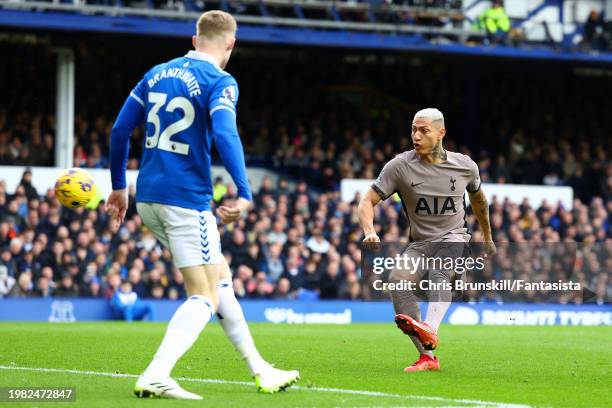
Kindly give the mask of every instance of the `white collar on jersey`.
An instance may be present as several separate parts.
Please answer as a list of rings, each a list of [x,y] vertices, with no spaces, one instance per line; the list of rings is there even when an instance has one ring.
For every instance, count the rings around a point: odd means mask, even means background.
[[[215,67],[220,68],[218,62],[210,55],[206,53],[193,50],[190,50],[184,57],[200,60],[209,62],[215,66]]]

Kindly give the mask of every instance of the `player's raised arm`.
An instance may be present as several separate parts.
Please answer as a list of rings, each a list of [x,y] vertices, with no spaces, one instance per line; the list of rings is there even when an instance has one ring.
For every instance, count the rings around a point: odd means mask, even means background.
[[[212,122],[213,138],[214,142],[225,167],[236,185],[239,198],[233,206],[221,206],[217,210],[224,223],[231,223],[238,219],[242,213],[250,207],[252,196],[248,181],[242,143],[239,136],[237,127],[235,106],[237,102],[238,94],[237,85],[233,79],[226,79],[212,92],[210,103],[210,113]]]
[[[487,255],[495,254],[496,250],[493,240],[489,216],[489,207],[487,199],[482,189],[477,165],[473,162],[473,172],[472,179],[467,188],[469,198],[472,209],[478,220],[481,230],[482,230],[485,244],[485,251]]]
[[[129,95],[119,113],[111,131],[110,150],[110,162],[111,178],[113,191],[108,198],[107,202],[108,212],[111,217],[111,228],[117,229],[124,219],[128,204],[128,199],[126,187],[126,172],[130,139],[132,132],[144,119],[145,107],[143,99],[143,79],[139,83]]]

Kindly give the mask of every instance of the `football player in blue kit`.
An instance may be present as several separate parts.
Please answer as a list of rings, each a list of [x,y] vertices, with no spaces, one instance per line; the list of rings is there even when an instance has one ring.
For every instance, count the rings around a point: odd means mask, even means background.
[[[113,191],[108,198],[108,207],[115,230],[124,219],[128,204],[125,175],[131,133],[135,127],[146,121],[146,135],[137,183],[136,199],[138,212],[144,223],[171,252],[174,262],[184,278],[188,298],[176,311],[169,323],[163,340],[152,361],[137,381],[134,392],[140,397],[156,396],[181,399],[202,399],[199,395],[184,390],[169,376],[177,361],[193,344],[215,312],[223,330],[249,367],[259,391],[271,393],[285,389],[299,379],[299,372],[276,369],[261,357],[254,343],[239,303],[234,295],[230,269],[221,251],[220,237],[210,203],[212,196],[211,167],[211,152],[214,145],[237,187],[238,199],[231,205],[220,206],[216,211],[223,223],[232,223],[250,208],[252,197],[247,178],[243,150],[236,126],[236,105],[239,93],[235,79],[224,70],[234,48],[237,23],[230,14],[220,11],[209,11],[200,16],[192,42],[195,49],[180,57],[153,67],[134,88],[122,107],[111,132],[111,174]]]

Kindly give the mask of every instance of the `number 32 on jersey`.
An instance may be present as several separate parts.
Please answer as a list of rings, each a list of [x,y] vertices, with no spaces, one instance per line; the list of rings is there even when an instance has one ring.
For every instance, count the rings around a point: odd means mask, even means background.
[[[187,155],[189,151],[189,144],[178,142],[171,140],[172,136],[190,127],[194,120],[195,116],[195,111],[193,106],[187,98],[181,97],[174,97],[166,104],[168,94],[155,92],[148,92],[148,102],[154,104],[148,113],[147,122],[154,126],[154,131],[152,135],[146,137],[145,148],[157,148],[177,154]],[[169,125],[161,132],[160,118],[158,114],[160,110],[165,104],[165,111],[170,113],[174,112],[177,108],[183,110],[183,117],[177,121]]]

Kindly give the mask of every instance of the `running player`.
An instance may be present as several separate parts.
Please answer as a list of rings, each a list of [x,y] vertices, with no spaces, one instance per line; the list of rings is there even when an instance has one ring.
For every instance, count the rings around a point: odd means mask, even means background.
[[[136,383],[135,392],[138,397],[158,396],[181,399],[202,399],[199,395],[183,390],[169,375],[180,357],[190,348],[215,312],[223,330],[248,365],[259,391],[271,393],[285,389],[299,379],[298,371],[285,371],[274,368],[261,357],[255,346],[241,308],[234,295],[230,270],[221,252],[220,238],[210,204],[212,197],[211,168],[211,152],[213,143],[237,187],[239,197],[233,205],[218,207],[217,214],[223,223],[233,223],[249,208],[252,197],[248,184],[242,146],[236,126],[237,82],[224,69],[235,45],[236,21],[230,14],[220,11],[210,11],[199,16],[192,42],[195,49],[184,56],[153,67],[135,87],[123,105],[111,133],[111,173],[113,190],[107,202],[115,229],[123,222],[128,203],[125,176],[130,136],[135,127],[146,120],[146,136],[137,184],[137,210],[143,221],[161,242],[170,249],[174,261],[184,278],[188,298],[177,310],[170,321],[164,338],[152,361]]]
[[[481,188],[478,168],[475,162],[466,155],[445,150],[441,144],[446,133],[443,114],[437,109],[429,108],[417,112],[412,123],[412,138],[414,149],[399,154],[385,165],[379,176],[359,203],[359,219],[365,235],[363,241],[366,248],[375,246],[380,240],[374,228],[374,208],[381,200],[385,200],[395,193],[399,194],[410,223],[410,243],[405,252],[410,257],[455,258],[462,256],[466,244],[471,239],[465,220],[464,195],[467,190],[472,208],[483,231],[485,252],[490,255],[496,251],[492,240],[487,201]],[[392,291],[391,295],[396,314],[395,319],[397,326],[410,337],[420,354],[419,360],[404,371],[439,370],[440,364],[433,352],[438,343],[438,328],[452,300],[452,291],[445,289],[444,282],[449,284],[456,278],[454,270],[421,270],[393,270],[389,277],[390,282],[405,280],[415,282],[427,277],[435,289],[428,291],[428,305],[426,319],[422,323],[416,296],[412,291]]]

